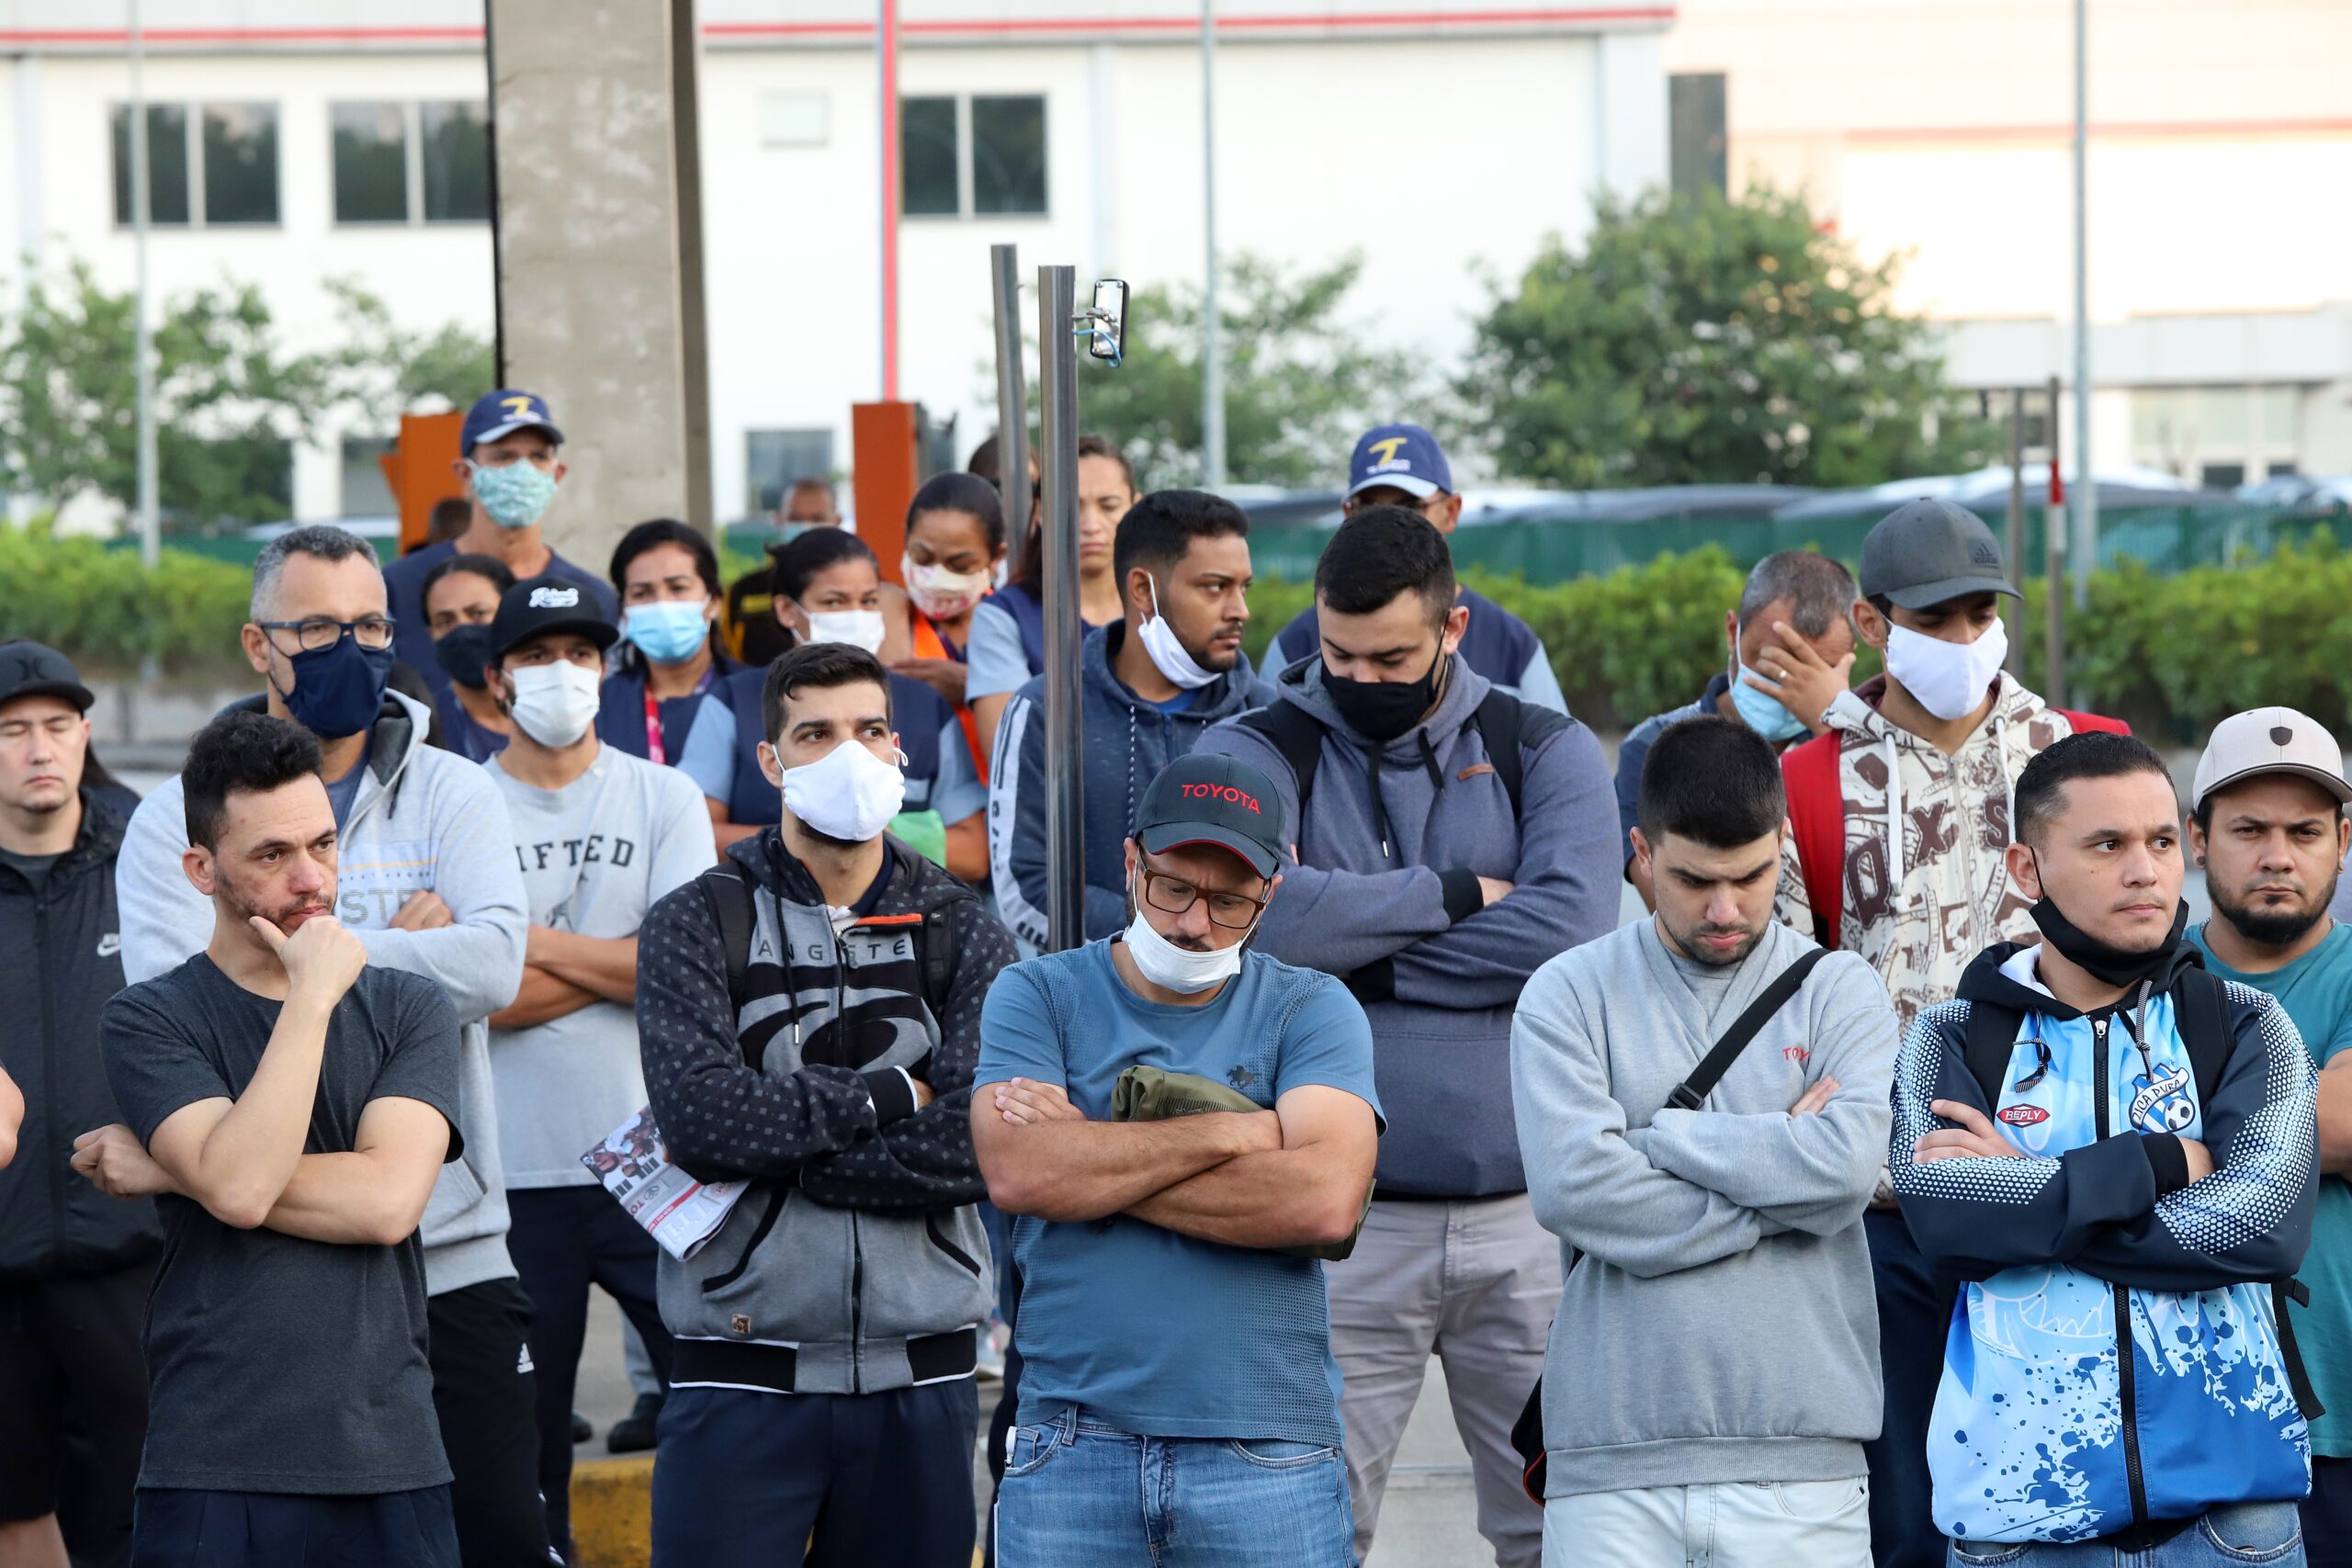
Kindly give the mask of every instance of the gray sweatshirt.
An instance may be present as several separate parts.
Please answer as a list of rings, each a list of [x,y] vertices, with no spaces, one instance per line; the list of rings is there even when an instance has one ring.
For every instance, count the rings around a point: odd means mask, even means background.
[[[485,1018],[513,1000],[520,983],[528,919],[505,806],[484,769],[454,753],[427,747],[428,708],[398,692],[387,692],[359,786],[342,828],[335,915],[363,940],[371,964],[418,974],[442,986],[463,1022],[458,1100],[463,1156],[442,1168],[421,1225],[429,1294],[515,1275],[504,1244],[509,1220],[503,1183]],[[124,973],[132,985],[174,968],[209,943],[214,927],[214,904],[193,889],[181,868],[187,840],[182,784],[176,775],[144,798],[126,830],[116,870]],[[435,891],[451,911],[452,925],[418,932],[389,928],[401,903],[419,888]]]
[[[1296,847],[1255,939],[1260,949],[1284,962],[1340,976],[1363,1006],[1374,1032],[1377,1089],[1392,1122],[1378,1156],[1379,1195],[1472,1199],[1517,1193],[1526,1187],[1510,1113],[1510,1012],[1529,977],[1555,955],[1610,931],[1618,917],[1621,872],[1609,773],[1599,743],[1586,726],[1532,707],[1521,718],[1522,806],[1517,820],[1474,716],[1491,686],[1455,654],[1442,696],[1421,725],[1379,747],[1348,727],[1325,691],[1319,657],[1291,667],[1274,683],[1277,700],[1303,710],[1323,727],[1322,752],[1303,814],[1291,769],[1268,737],[1233,721],[1210,728],[1195,750],[1239,757],[1272,779]],[[1515,890],[1492,905],[1483,905],[1479,875],[1510,881]]]
[[[1896,1021],[1883,984],[1857,955],[1832,953],[1756,1036],[1697,1111],[1666,1108],[1665,1100],[1758,994],[1815,943],[1775,922],[1727,984],[1692,986],[1646,919],[1553,959],[1529,981],[1517,1010],[1511,1051],[1515,1109],[1533,1208],[1570,1267],[1547,1351],[1544,1406],[1550,1496],[1690,1483],[1838,1480],[1865,1473],[1861,1444],[1879,1434],[1882,1404],[1876,1309],[1861,1215],[1885,1154]],[[1825,1074],[1841,1086],[1822,1113],[1792,1118],[1787,1109]]]

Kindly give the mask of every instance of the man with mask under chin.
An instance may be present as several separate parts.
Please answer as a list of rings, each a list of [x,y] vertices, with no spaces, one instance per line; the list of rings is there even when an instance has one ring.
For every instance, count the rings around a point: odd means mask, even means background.
[[[1229,501],[1204,491],[1174,490],[1148,494],[1124,515],[1114,541],[1114,570],[1122,594],[1124,619],[1088,632],[1081,653],[1083,934],[1088,941],[1109,935],[1126,925],[1122,849],[1143,789],[1161,768],[1192,750],[1208,727],[1272,699],[1242,650],[1252,577],[1246,515]],[[1045,677],[1039,675],[1012,696],[999,722],[989,772],[990,875],[1003,918],[1018,935],[1041,947],[1047,940]]]
[[[1784,840],[1776,916],[1831,951],[1857,952],[1878,971],[1905,1027],[1923,1009],[1951,999],[1973,956],[1992,942],[2030,937],[2030,903],[2005,864],[2018,810],[2013,782],[2034,755],[2075,731],[2121,729],[2117,721],[2054,708],[2003,671],[2008,642],[1998,602],[2016,597],[1993,534],[1977,515],[1945,501],[1910,502],[1877,523],[1863,542],[1854,618],[1860,640],[1883,655],[1885,673],[1835,696],[1820,717],[1826,731],[1781,753],[1792,831]],[[1882,1319],[1885,1402],[1883,1433],[1868,1447],[1873,1548],[1878,1568],[1941,1568],[1946,1546],[1928,1521],[1926,1424],[1934,1389],[1932,1359],[1918,1350],[1940,1335],[1946,1302],[1883,1186],[1865,1216]]]
[[[514,999],[524,965],[527,916],[505,807],[481,767],[426,743],[430,707],[387,686],[397,630],[388,612],[384,577],[367,541],[339,527],[312,525],[272,539],[258,555],[242,650],[266,690],[239,706],[298,723],[320,741],[321,771],[338,830],[335,916],[362,940],[370,964],[431,978],[454,1002],[461,1025],[458,1107],[463,1156],[441,1168],[422,1226],[435,1406],[453,1474],[451,1501],[467,1562],[508,1564],[546,1561],[546,1525],[537,1493],[535,1393],[525,1337],[530,1311],[505,1245],[508,1226],[485,1019]],[[127,828],[116,871],[124,975],[132,985],[173,969],[208,943],[213,904],[189,884],[180,865],[189,841],[181,781],[175,777],[145,797]]]
[[[471,505],[471,520],[458,536],[417,549],[393,562],[384,572],[391,615],[396,623],[394,651],[399,660],[422,673],[435,694],[447,691],[452,678],[435,654],[424,601],[426,580],[437,565],[458,555],[487,556],[503,564],[517,581],[551,576],[582,588],[605,619],[618,623],[619,606],[612,588],[603,578],[561,557],[543,538],[543,520],[568,469],[560,456],[562,436],[543,397],[516,389],[498,389],[479,398],[465,416],[455,470]]]
[[[2132,737],[2091,732],[2057,740],[2024,767],[2016,784],[2017,839],[2004,856],[2040,940],[1994,943],[1970,962],[1955,1000],[1919,1013],[1897,1057],[1889,1163],[1906,1224],[1942,1280],[1944,1359],[1928,1437],[1934,1527],[1952,1541],[1950,1561],[2046,1568],[2140,1561],[2175,1565],[2304,1562],[2297,1510],[2310,1485],[2306,1418],[2317,1413],[2284,1313],[2311,1238],[2320,1168],[2315,1074],[2288,1010],[2266,991],[2211,974],[2184,937],[2184,845],[2174,784],[2161,758]]]
[[[2311,1247],[2299,1274],[2311,1297],[2289,1310],[2314,1390],[2327,1411],[2311,1423],[2312,1488],[2301,1508],[2307,1557],[2314,1568],[2352,1565],[2352,929],[2330,910],[2352,835],[2343,809],[2352,796],[2335,736],[2304,713],[2275,705],[2235,715],[2217,725],[2194,774],[2187,847],[2207,877],[2212,917],[2188,932],[2212,974],[2277,998],[2317,1065],[2320,1182]]]
[[[1013,953],[1012,940],[967,886],[885,832],[906,797],[887,670],[865,649],[830,641],[791,649],[765,672],[759,761],[781,802],[780,820],[729,846],[725,861],[657,903],[640,928],[635,999],[646,1089],[671,1159],[696,1179],[746,1183],[722,1227],[692,1257],[657,1259],[661,1316],[678,1342],[659,1429],[651,1517],[654,1568],[730,1568],[803,1561],[920,1568],[970,1562],[977,1530],[973,1504],[976,1335],[992,1301],[968,1114],[983,998]]]
[[[1271,956],[1340,977],[1366,1010],[1393,1126],[1381,1146],[1377,1194],[1354,1256],[1328,1269],[1334,1352],[1346,1381],[1342,1401],[1358,1556],[1371,1551],[1384,1485],[1430,1357],[1442,1359],[1457,1427],[1473,1461],[1481,1530],[1504,1568],[1532,1568],[1542,1553],[1542,1511],[1525,1496],[1509,1433],[1543,1367],[1547,1330],[1561,1290],[1560,1248],[1533,1213],[1513,1117],[1510,1055],[1513,1010],[1528,977],[1558,954],[1615,926],[1621,875],[1610,777],[1599,743],[1585,725],[1495,689],[1459,652],[1472,612],[1459,603],[1448,543],[1428,519],[1405,507],[1370,506],[1354,513],[1332,536],[1315,573],[1318,651],[1281,672],[1274,704],[1210,731],[1198,751],[1230,756],[1267,774],[1295,830],[1283,850],[1283,892],[1262,923],[1260,943]]]

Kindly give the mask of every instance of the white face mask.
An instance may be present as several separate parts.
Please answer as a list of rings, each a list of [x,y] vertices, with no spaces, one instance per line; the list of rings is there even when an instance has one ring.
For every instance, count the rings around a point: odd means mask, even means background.
[[[879,759],[862,742],[848,739],[816,761],[782,771],[782,796],[786,810],[805,827],[825,837],[849,843],[862,843],[879,836],[902,807],[906,782],[900,767]]]
[[[880,610],[809,611],[802,607],[801,612],[808,626],[808,641],[840,643],[854,646],[870,653],[877,652],[886,636],[886,622]]]
[[[2004,621],[1997,619],[1973,642],[1962,644],[1950,642],[1891,624],[1884,661],[1888,673],[1930,714],[1949,723],[1963,717],[1981,705],[2006,660],[2008,646]]]
[[[568,747],[582,739],[599,713],[601,671],[561,660],[548,664],[519,668],[507,672],[515,689],[510,706],[514,721],[537,743],[554,750]]]
[[[902,556],[901,570],[910,598],[923,614],[933,620],[951,620],[964,614],[989,592],[992,581],[991,572],[956,573],[937,565],[918,565]]]
[[[1209,990],[1233,977],[1239,971],[1247,938],[1222,948],[1203,953],[1178,946],[1151,927],[1139,902],[1122,938],[1144,979],[1161,988],[1189,995]]]
[[[1191,656],[1160,614],[1157,594],[1156,579],[1147,578],[1152,592],[1153,615],[1141,623],[1137,635],[1148,657],[1163,676],[1178,688],[1194,690],[1216,681],[1219,672],[1205,670]]]

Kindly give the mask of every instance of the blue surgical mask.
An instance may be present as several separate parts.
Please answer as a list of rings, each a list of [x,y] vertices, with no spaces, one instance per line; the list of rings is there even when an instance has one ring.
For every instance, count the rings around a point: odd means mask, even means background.
[[[1748,684],[1742,677],[1752,672],[1739,657],[1736,633],[1735,656],[1730,673],[1730,693],[1736,712],[1749,728],[1769,742],[1779,746],[1806,733],[1808,727],[1773,696]]]
[[[295,685],[282,694],[291,718],[322,741],[339,739],[368,730],[379,715],[394,657],[393,649],[364,649],[348,632],[330,648],[294,654],[289,660]]]
[[[472,464],[472,485],[476,497],[485,513],[502,528],[519,531],[537,522],[552,501],[558,485],[555,477],[528,460],[517,460],[496,468]]]
[[[630,642],[656,664],[674,664],[690,659],[706,645],[708,626],[704,605],[685,601],[669,601],[631,605],[626,613],[626,630]]]

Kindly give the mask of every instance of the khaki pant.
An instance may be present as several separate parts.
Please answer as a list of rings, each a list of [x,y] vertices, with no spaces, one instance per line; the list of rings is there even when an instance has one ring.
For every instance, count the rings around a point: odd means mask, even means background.
[[[1351,1258],[1326,1265],[1334,1353],[1345,1382],[1341,1406],[1359,1562],[1370,1551],[1385,1487],[1403,1431],[1420,1393],[1430,1355],[1442,1358],[1455,1425],[1472,1460],[1478,1529],[1494,1549],[1498,1568],[1537,1568],[1542,1557],[1543,1512],[1525,1496],[1510,1432],[1543,1370],[1547,1335],[1561,1292],[1559,1242],[1538,1224],[1524,1195],[1459,1201],[1375,1201]]]

